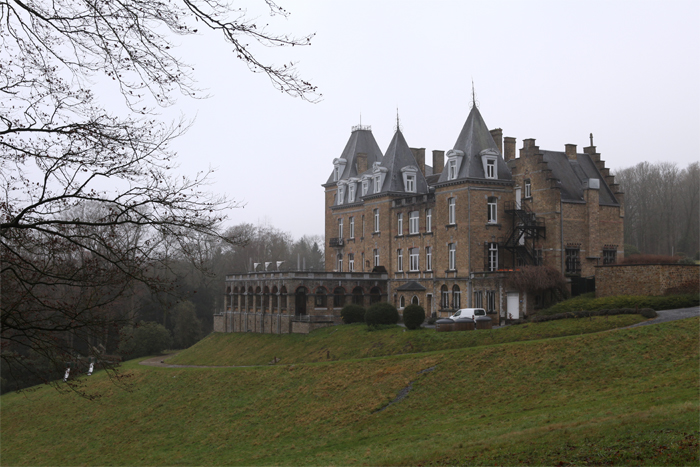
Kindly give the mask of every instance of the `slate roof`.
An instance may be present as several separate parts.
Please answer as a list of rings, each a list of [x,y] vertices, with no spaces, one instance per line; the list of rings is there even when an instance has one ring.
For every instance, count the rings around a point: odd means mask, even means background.
[[[584,202],[584,182],[591,178],[600,180],[599,199],[599,204],[604,205],[608,205],[619,206],[619,203],[592,160],[588,154],[576,154],[576,161],[569,160],[565,152],[549,151],[541,150],[544,160],[552,171],[553,177],[559,180],[562,201],[577,202]]]
[[[464,157],[458,174],[457,179],[473,178],[482,179],[486,179],[481,156],[478,154],[485,149],[492,149],[500,153],[497,162],[497,178],[500,180],[512,180],[512,175],[499,151],[497,146],[476,105],[474,105],[471,110],[465,123],[458,137],[453,149],[464,152]],[[448,170],[443,170],[439,180],[439,183],[448,181]]]
[[[400,291],[423,291],[428,290],[423,286],[415,281],[411,281],[402,285],[395,290]]]
[[[412,166],[418,169],[415,173],[416,177],[416,194],[423,194],[428,193],[428,186],[424,175],[420,170],[417,162],[401,131],[397,130],[392,139],[380,165],[388,170],[383,184],[381,189],[381,193],[389,192],[394,193],[401,193],[405,192],[402,169],[405,167]]]
[[[362,174],[357,174],[356,154],[363,153],[367,154],[367,163],[368,169],[372,168],[374,162],[381,162],[383,159],[382,153],[370,129],[355,129],[352,133],[340,157],[347,161],[344,171],[340,176],[339,180],[345,180]],[[333,173],[332,171],[326,184],[335,183],[333,179]]]

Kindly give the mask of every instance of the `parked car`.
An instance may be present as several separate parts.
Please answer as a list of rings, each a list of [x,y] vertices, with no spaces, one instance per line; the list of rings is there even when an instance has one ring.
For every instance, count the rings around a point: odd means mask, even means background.
[[[465,318],[469,318],[474,319],[479,316],[486,316],[486,311],[482,308],[464,308],[457,311],[457,312],[449,317],[450,319]]]

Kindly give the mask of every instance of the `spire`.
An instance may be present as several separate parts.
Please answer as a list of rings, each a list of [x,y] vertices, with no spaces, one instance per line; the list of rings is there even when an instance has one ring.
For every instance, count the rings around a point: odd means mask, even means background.
[[[399,114],[398,106],[397,105],[396,114],[396,123],[395,132],[397,132],[401,131],[400,121]]]
[[[474,108],[474,107],[478,107],[478,104],[475,97],[475,90],[473,78],[472,79],[472,103],[471,107]]]

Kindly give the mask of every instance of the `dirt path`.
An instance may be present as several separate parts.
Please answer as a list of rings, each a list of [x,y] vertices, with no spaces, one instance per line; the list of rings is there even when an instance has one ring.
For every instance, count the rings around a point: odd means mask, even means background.
[[[177,368],[241,368],[252,367],[250,366],[233,366],[191,365],[185,365],[171,364],[165,363],[165,360],[178,354],[177,353],[169,354],[151,358],[140,362],[141,365],[152,366],[156,367]]]

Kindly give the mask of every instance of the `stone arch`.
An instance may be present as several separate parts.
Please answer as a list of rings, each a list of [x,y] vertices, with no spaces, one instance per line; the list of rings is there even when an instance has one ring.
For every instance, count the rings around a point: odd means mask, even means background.
[[[352,289],[352,303],[357,305],[364,306],[364,291],[362,287],[358,286]]]
[[[441,285],[440,308],[445,309],[449,308],[449,290],[446,284]]]
[[[315,308],[327,308],[327,297],[328,293],[327,289],[323,286],[318,286],[315,291],[314,296],[314,304]]]
[[[263,290],[263,298],[262,296],[263,302],[263,310],[268,310],[270,305],[270,290],[268,286],[266,285]]]
[[[345,305],[345,301],[346,291],[342,286],[339,286],[334,289],[333,294],[333,304],[334,308],[341,308]]]
[[[411,300],[411,304],[414,305],[419,305],[419,300],[418,296],[414,295]]]
[[[287,310],[288,306],[288,295],[286,286],[282,286],[280,290],[281,308],[283,310]]]
[[[307,291],[306,287],[300,285],[295,292],[295,315],[306,315],[306,311]]]
[[[382,300],[381,299],[381,289],[377,286],[375,286],[370,289],[370,305],[377,303]]]

